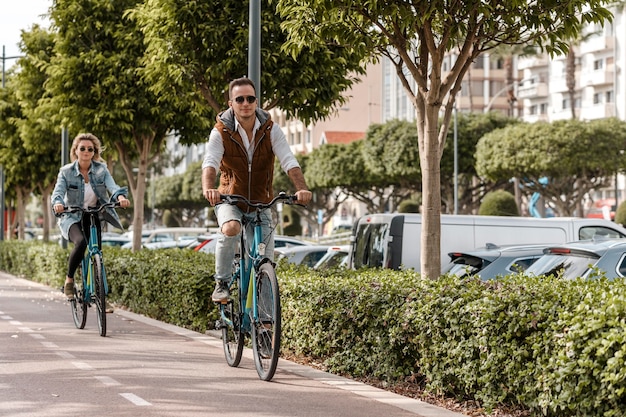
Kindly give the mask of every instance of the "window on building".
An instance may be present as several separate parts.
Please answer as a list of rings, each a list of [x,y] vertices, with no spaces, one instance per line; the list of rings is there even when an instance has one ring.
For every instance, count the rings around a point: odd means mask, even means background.
[[[529,114],[532,115],[536,115],[538,111],[538,109],[537,105],[531,105],[529,109]]]
[[[604,61],[602,59],[598,59],[593,62],[593,69],[595,70],[599,70],[603,69],[604,65]]]
[[[483,55],[479,55],[473,62],[472,67],[475,69],[483,69],[484,67],[484,57]]]
[[[605,102],[608,103],[613,103],[614,101],[614,92],[611,90],[605,92]]]
[[[470,88],[470,94],[474,96],[482,96],[484,91],[484,86],[483,81],[471,81]]]
[[[570,109],[571,107],[570,100],[567,98],[566,98],[562,100],[562,108],[563,110]]]
[[[593,104],[601,104],[602,102],[602,94],[600,93],[594,93],[593,96]]]
[[[548,106],[547,103],[541,103],[539,107],[539,113],[542,114],[547,114],[547,110]]]

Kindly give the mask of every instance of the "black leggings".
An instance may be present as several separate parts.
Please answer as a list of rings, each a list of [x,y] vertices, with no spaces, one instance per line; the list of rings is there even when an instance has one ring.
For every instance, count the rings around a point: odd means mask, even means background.
[[[74,275],[84,256],[88,243],[90,235],[90,223],[89,216],[85,215],[80,222],[77,222],[71,225],[68,234],[69,240],[74,243],[74,247],[70,253],[68,266],[67,277],[74,279]],[[99,219],[96,223],[98,238],[99,243],[101,240],[101,225]]]

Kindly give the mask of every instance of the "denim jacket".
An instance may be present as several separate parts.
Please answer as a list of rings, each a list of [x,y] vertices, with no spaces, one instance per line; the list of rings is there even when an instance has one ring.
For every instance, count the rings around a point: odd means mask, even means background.
[[[66,206],[83,206],[85,185],[84,179],[79,170],[78,161],[62,166],[59,172],[57,179],[56,184],[51,196],[52,205],[58,204],[62,204]],[[92,161],[88,173],[90,183],[98,199],[98,204],[103,204],[109,201],[116,201],[119,195],[127,196],[127,191],[126,187],[121,187],[116,184],[105,164],[97,161]],[[68,233],[71,225],[81,220],[81,213],[62,213],[58,218],[57,223],[64,238],[68,240]],[[118,216],[114,209],[109,208],[102,214],[104,219],[116,228],[123,229]]]

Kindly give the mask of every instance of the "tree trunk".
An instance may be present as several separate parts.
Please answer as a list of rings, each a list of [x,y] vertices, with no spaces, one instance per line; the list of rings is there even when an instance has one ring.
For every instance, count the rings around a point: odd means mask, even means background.
[[[571,44],[568,53],[566,57],[566,85],[570,102],[570,106],[571,114],[572,119],[577,119],[576,115],[575,106],[575,96],[576,76],[575,72],[576,66],[576,55],[574,51],[574,46]]]
[[[44,242],[48,242],[50,237],[50,229],[53,224],[53,220],[52,213],[51,203],[50,199],[51,193],[54,187],[54,183],[53,183],[42,189],[40,189],[41,193],[41,201],[43,214],[42,235],[42,239]]]
[[[438,107],[426,105],[424,111],[418,113],[418,139],[420,143],[420,160],[422,172],[422,187],[423,193],[421,251],[421,274],[431,279],[437,279],[441,273],[441,235],[440,231],[441,205],[440,154],[438,136]],[[424,113],[424,119],[420,120],[420,113]]]

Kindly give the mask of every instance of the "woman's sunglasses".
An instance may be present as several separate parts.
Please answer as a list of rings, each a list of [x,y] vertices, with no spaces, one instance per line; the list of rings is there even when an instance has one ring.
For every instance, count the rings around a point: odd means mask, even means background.
[[[255,103],[257,99],[255,96],[239,96],[235,98],[235,101],[239,104],[245,103],[244,102],[246,99],[248,103],[251,104]]]
[[[80,147],[79,149],[82,153],[83,152],[87,151],[91,153],[92,152],[94,152],[94,148],[92,147],[87,147],[89,148],[84,147]]]

